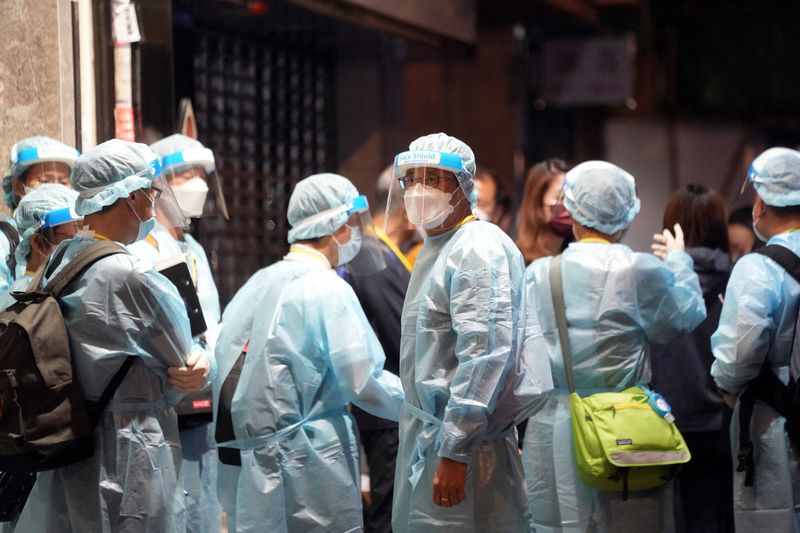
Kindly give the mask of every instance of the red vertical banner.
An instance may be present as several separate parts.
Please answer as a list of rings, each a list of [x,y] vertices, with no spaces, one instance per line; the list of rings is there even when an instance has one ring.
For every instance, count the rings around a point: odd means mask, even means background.
[[[136,141],[135,133],[134,110],[132,105],[117,105],[114,110],[115,120],[115,137],[122,140],[134,142]]]

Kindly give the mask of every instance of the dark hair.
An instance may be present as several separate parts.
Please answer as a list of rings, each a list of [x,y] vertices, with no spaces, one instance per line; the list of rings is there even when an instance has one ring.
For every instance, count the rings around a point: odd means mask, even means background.
[[[747,206],[742,206],[732,211],[728,219],[728,225],[741,225],[751,230],[753,224],[752,211],[752,205],[745,205]]]
[[[673,194],[669,201],[664,214],[663,227],[671,231],[676,223],[681,225],[685,238],[686,247],[706,247],[729,252],[729,241],[727,227],[727,212],[724,200],[720,194],[705,186],[697,184],[688,184]]]
[[[545,194],[551,183],[559,176],[566,173],[569,169],[568,164],[559,159],[551,158],[538,163],[530,168],[526,179],[520,213],[519,232],[517,244],[527,263],[548,254],[544,247],[545,231],[549,231],[545,217],[543,202]]]

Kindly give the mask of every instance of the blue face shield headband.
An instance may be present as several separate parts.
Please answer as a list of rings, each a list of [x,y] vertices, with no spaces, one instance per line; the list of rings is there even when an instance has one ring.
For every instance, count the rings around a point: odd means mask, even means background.
[[[31,166],[35,164],[46,162],[60,162],[66,164],[71,168],[81,153],[76,150],[65,146],[44,146],[42,147],[33,147],[20,150],[17,154],[15,164],[26,166]]]
[[[207,148],[189,148],[182,151],[169,154],[165,156],[161,159],[161,164],[164,169],[177,171],[183,168],[194,166],[202,166],[209,174],[215,171],[215,159],[212,151]]]
[[[79,221],[84,219],[74,211],[74,208],[63,208],[58,210],[50,211],[43,216],[39,230],[42,230],[54,227],[68,222]]]
[[[408,170],[432,168],[444,170],[452,173],[457,176],[464,171],[462,160],[459,155],[444,152],[428,151],[407,151],[399,154],[395,157],[394,166],[394,177],[400,181],[401,188],[405,190],[405,180]]]

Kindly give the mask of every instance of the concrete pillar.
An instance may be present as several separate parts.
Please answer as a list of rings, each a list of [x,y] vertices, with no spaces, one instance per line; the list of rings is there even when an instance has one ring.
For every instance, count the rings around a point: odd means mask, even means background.
[[[0,0],[0,62],[0,175],[6,175],[10,147],[19,139],[34,135],[47,135],[74,147],[76,134],[75,119],[76,110],[73,60],[73,48],[71,0]]]

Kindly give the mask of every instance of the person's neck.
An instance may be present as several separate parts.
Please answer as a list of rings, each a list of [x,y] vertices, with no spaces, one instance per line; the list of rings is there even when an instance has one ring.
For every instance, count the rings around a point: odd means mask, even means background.
[[[298,244],[306,246],[324,255],[330,264],[334,266],[335,260],[339,257],[334,257],[334,250],[332,245],[336,246],[335,243],[331,237],[329,236],[315,241],[299,241]]]
[[[770,228],[769,237],[771,238],[777,235],[793,230],[800,229],[800,219],[792,218],[788,219],[774,219],[770,224]]]
[[[576,237],[579,242],[588,239],[592,239],[606,241],[610,243],[614,243],[618,242],[621,236],[622,232],[618,232],[612,235],[606,234],[591,228],[575,224],[573,228]]]
[[[110,240],[126,244],[132,241],[135,236],[131,237],[129,228],[125,224],[126,220],[115,208],[113,209],[104,211],[88,215],[84,217],[83,225],[98,234]]]
[[[34,272],[38,270],[40,266],[44,263],[46,257],[42,255],[42,254],[32,250],[29,254],[26,263],[25,269],[28,271]]]

